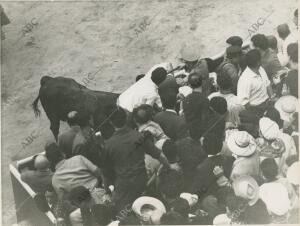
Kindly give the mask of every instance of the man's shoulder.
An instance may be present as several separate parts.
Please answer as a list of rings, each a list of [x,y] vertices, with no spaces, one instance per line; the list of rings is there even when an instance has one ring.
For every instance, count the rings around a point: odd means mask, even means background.
[[[163,111],[158,113],[154,116],[154,120],[158,120],[162,119],[167,120],[171,118],[179,118],[181,117],[174,112],[167,111]]]
[[[201,102],[205,100],[206,99],[208,99],[202,94],[204,93],[196,92],[192,92],[192,93],[188,95],[185,99],[186,102],[189,103],[191,101]]]
[[[116,134],[116,133],[111,136],[105,143],[106,143],[106,146],[112,146],[119,145],[119,142],[117,141],[122,141],[122,139],[137,139],[141,137],[142,135],[141,133],[136,130],[130,128],[126,128],[126,131],[121,134],[123,135]]]
[[[28,179],[29,178],[35,177],[36,175],[36,171],[32,170],[27,170],[29,169],[22,171],[21,174],[21,179],[26,182]]]
[[[80,130],[75,136],[73,142],[73,146],[80,144],[86,143],[87,141],[87,140],[84,136]]]
[[[213,98],[213,97],[217,97],[221,96],[220,92],[214,92],[212,93],[207,97],[209,100]]]

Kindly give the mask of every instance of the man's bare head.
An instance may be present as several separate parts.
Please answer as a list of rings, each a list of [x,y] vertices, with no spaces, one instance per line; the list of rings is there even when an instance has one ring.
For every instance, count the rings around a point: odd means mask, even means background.
[[[36,156],[34,163],[34,167],[37,168],[35,169],[39,171],[44,170],[49,168],[50,164],[45,155],[39,154],[41,155],[37,155],[37,158]]]

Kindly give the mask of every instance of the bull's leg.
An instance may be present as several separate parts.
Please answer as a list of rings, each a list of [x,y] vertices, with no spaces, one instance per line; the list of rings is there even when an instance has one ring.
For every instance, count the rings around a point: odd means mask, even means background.
[[[50,120],[51,126],[50,124],[50,129],[52,132],[54,136],[56,141],[58,140],[59,129],[60,125],[60,121],[59,119],[55,117],[56,118],[51,118]]]

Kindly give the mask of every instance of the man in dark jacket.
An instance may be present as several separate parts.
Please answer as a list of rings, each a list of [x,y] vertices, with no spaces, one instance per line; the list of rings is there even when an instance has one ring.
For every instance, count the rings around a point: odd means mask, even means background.
[[[188,82],[194,91],[189,95],[187,96],[183,102],[183,110],[186,122],[189,129],[193,128],[193,131],[197,132],[199,137],[201,137],[206,127],[206,117],[208,113],[209,105],[209,101],[202,91],[202,79],[200,75],[196,73],[193,73],[189,75]]]
[[[178,115],[176,111],[175,112],[175,107],[177,99],[177,95],[174,93],[168,93],[168,94],[163,97],[165,98],[162,98],[162,103],[164,110],[164,111],[157,113],[154,117],[154,121],[158,123],[168,137],[174,140],[178,140],[179,139],[187,136],[187,128],[186,123],[184,117]]]
[[[223,76],[228,75],[231,79],[232,88],[232,92],[236,95],[237,91],[237,85],[240,73],[241,73],[241,69],[239,65],[241,60],[242,55],[242,51],[241,47],[235,46],[231,46],[226,49],[226,57],[222,63],[220,64],[216,70],[217,75],[219,76]]]
[[[107,140],[103,156],[104,167],[103,169],[107,184],[105,184],[106,191],[109,184],[113,184],[115,188],[113,194],[113,200],[116,206],[116,213],[118,213],[129,205],[145,191],[147,182],[147,177],[145,165],[145,153],[160,161],[165,166],[170,167],[169,163],[164,154],[159,149],[155,147],[153,141],[149,135],[145,137],[140,133],[126,126],[126,122],[127,116],[125,111],[121,108],[111,116],[111,121],[116,130],[112,137]]]
[[[208,158],[207,158],[201,163],[197,166],[194,181],[192,192],[198,194],[200,200],[204,199],[207,195],[216,195],[218,190],[217,179],[213,172],[215,166],[223,166],[225,176],[230,176],[231,171],[234,158],[230,156],[231,157],[226,157],[220,154],[223,145],[225,122],[223,117],[215,113],[210,115],[209,125],[208,129],[203,136],[203,147],[204,151],[208,154]]]
[[[183,172],[185,184],[185,188],[184,191],[188,192],[192,192],[192,187],[194,180],[196,171],[196,167],[200,164],[207,158],[207,154],[204,151],[201,144],[199,134],[191,128],[189,131],[189,136],[185,138],[178,140],[176,143],[178,151],[179,162]]]

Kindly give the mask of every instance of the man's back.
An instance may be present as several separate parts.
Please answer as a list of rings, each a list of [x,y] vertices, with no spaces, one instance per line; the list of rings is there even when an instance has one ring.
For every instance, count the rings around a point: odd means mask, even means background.
[[[158,92],[162,100],[168,93],[173,93],[178,94],[178,91],[179,87],[177,83],[175,78],[173,76],[169,75],[159,86],[158,88]]]
[[[190,188],[193,182],[195,173],[196,171],[196,167],[207,158],[207,155],[202,148],[201,143],[189,137],[187,137],[177,141],[176,144],[178,148],[178,153],[180,165],[182,168],[185,180],[185,183],[187,191],[191,192]]]
[[[97,166],[92,163],[84,157],[80,155],[76,155],[76,156],[63,160],[57,164],[55,172],[52,179],[52,183],[54,188],[57,193],[61,193],[63,191],[70,192],[74,188],[78,186],[84,186],[89,189],[95,188],[98,184],[98,180],[95,174],[96,170],[98,169]]]
[[[138,132],[130,128],[125,127],[115,132],[115,133],[106,143],[104,158],[106,173],[111,173],[108,171],[113,171],[115,175],[116,179],[123,179],[130,178],[144,174],[146,175],[145,163],[144,160],[146,151],[140,143],[142,139],[142,135]],[[157,158],[160,156],[156,155],[157,156],[153,156]],[[153,158],[152,153],[146,153],[152,155]]]
[[[229,177],[231,173],[232,166],[234,159],[234,158],[230,156],[231,157],[220,155],[215,155],[217,156],[212,156],[207,158],[201,163],[197,166],[193,186],[193,190],[191,191],[200,195],[204,195],[213,194],[218,191],[218,186],[216,182],[218,178],[214,175],[213,170],[215,166],[221,166],[224,170],[224,176]]]
[[[240,70],[239,66],[236,66],[227,59],[225,59],[218,67],[216,71],[217,75],[220,76],[228,76],[231,78],[232,88],[233,93],[235,93],[236,95],[237,89],[237,85],[239,77]]]
[[[21,180],[22,180],[26,183],[36,192],[44,192],[50,188],[52,187],[52,180],[53,172],[49,171],[51,170],[45,171],[27,170],[25,170],[21,172]]]
[[[144,77],[137,82],[135,83],[126,90],[119,96],[117,104],[124,109],[125,109],[130,112],[132,112],[134,108],[143,104],[148,104],[152,106],[155,102],[159,105],[161,105],[156,85],[152,82],[151,78],[148,78]]]
[[[279,71],[283,69],[283,68],[281,65],[276,53],[272,50],[271,49],[267,49],[265,54],[262,55],[261,62],[262,66],[266,72],[269,79],[271,80],[275,74]]]
[[[73,142],[76,135],[80,130],[80,127],[78,126],[71,126],[69,130],[59,135],[58,140],[58,145],[61,151],[65,154],[65,158],[69,158],[72,157],[72,152]]]
[[[209,107],[209,102],[207,98],[199,92],[194,92],[189,95],[186,98],[183,102],[183,109],[185,118],[188,128],[194,128],[195,131],[199,131],[197,133],[201,136],[205,128],[205,118],[207,114]]]
[[[184,117],[178,115],[176,114],[178,113],[167,110],[162,112],[157,113],[154,117],[154,121],[158,123],[168,137],[174,140],[179,140],[177,139],[183,138],[187,136],[187,130],[186,123]]]

